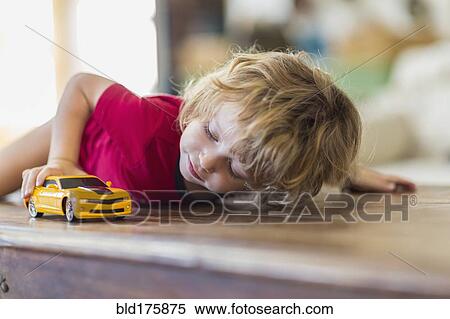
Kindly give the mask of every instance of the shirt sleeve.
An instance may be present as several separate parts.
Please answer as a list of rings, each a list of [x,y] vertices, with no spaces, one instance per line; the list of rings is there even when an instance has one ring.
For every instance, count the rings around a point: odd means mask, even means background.
[[[103,92],[98,101],[92,116],[97,123],[106,131],[113,141],[122,152],[125,159],[133,161],[133,163],[140,161],[144,156],[147,145],[151,142],[152,138],[165,117],[164,110],[150,99],[138,96],[119,83],[114,83]]]

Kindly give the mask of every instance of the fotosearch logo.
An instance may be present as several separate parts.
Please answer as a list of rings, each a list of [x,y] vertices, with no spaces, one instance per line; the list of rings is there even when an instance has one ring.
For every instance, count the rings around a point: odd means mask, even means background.
[[[365,222],[369,223],[392,222],[393,218],[402,222],[408,222],[410,208],[417,205],[417,194],[396,194],[370,193],[354,195],[346,193],[332,193],[317,197],[313,197],[310,193],[304,192],[294,201],[287,201],[287,193],[276,192],[238,191],[219,194],[208,191],[182,192],[164,191],[132,191],[128,190],[133,199],[133,214],[127,220],[140,224],[150,222],[157,223],[161,225],[169,225],[175,223],[204,224],[211,224],[222,223],[226,225],[265,224],[322,223],[330,223],[338,220],[347,223]]]

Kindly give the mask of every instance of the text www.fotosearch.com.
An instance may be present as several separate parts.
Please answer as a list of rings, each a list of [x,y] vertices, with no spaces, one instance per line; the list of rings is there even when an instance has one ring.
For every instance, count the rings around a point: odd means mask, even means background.
[[[247,314],[272,314],[277,315],[290,314],[294,315],[305,314],[333,314],[333,306],[309,306],[302,307],[294,303],[290,305],[255,305],[239,304],[233,303],[229,306],[225,305],[219,306],[194,306],[196,314]]]
[[[200,305],[190,304],[188,309],[184,303],[116,303],[116,315],[123,315],[190,315],[194,314],[199,315],[259,315],[263,314],[268,315],[305,315],[314,314],[331,315],[335,312],[333,306],[329,305],[313,305],[301,306],[295,303],[284,305],[250,305],[246,303],[233,303],[226,305]]]

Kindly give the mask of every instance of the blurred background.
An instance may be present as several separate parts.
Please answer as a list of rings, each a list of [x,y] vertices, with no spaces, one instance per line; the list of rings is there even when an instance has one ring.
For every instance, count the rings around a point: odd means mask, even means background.
[[[354,100],[361,112],[365,125],[361,161],[384,171],[407,176],[423,184],[450,184],[450,1],[446,0],[154,0],[70,0],[10,1],[0,0],[0,82],[1,86],[0,121],[0,148],[32,128],[42,124],[55,114],[59,97],[69,77],[78,72],[90,72],[109,77],[127,86],[138,94],[165,92],[174,94],[185,81],[213,69],[228,58],[231,50],[237,46],[245,48],[255,44],[266,50],[281,50],[287,48],[309,51],[321,67],[329,71],[341,86]]]

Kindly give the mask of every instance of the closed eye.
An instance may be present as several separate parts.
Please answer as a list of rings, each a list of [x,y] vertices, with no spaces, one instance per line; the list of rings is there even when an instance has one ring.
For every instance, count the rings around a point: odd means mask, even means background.
[[[205,122],[207,123],[204,123],[203,127],[206,134],[210,139],[216,142],[218,142],[218,138],[214,136],[214,135],[211,131],[209,126],[209,122]]]
[[[216,142],[220,141],[219,140],[211,131],[209,126],[209,122],[205,122],[203,125],[203,129],[204,129],[206,135],[212,140]],[[245,178],[243,178],[237,174],[236,174],[232,168],[232,160],[230,157],[228,160],[228,168],[230,176],[235,179],[239,180],[243,180]]]

